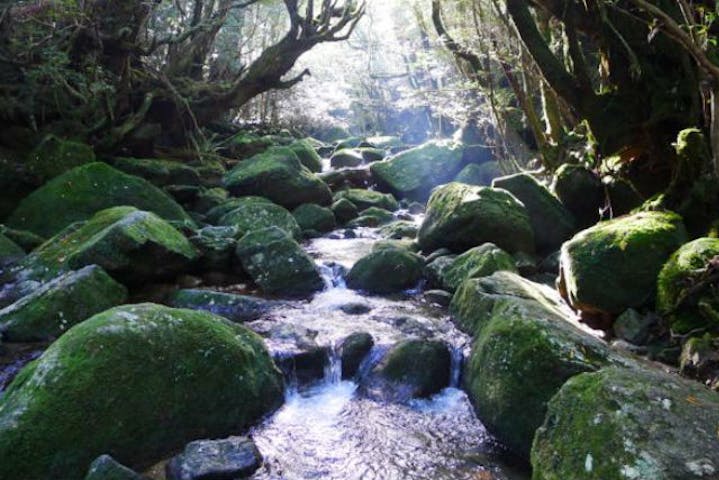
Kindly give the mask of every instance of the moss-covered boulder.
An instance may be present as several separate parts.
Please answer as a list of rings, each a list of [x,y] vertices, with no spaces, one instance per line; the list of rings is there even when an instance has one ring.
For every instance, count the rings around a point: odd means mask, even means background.
[[[47,135],[38,146],[29,153],[27,160],[27,170],[41,182],[51,179],[73,168],[90,163],[95,162],[95,154],[91,146],[80,142],[63,139],[53,135]]]
[[[334,196],[334,200],[346,199],[352,202],[358,209],[362,210],[373,207],[381,208],[387,210],[394,211],[399,208],[399,204],[392,194],[384,194],[376,191],[363,189],[347,189],[339,192]]]
[[[402,198],[409,198],[417,200],[426,200],[434,187],[452,180],[462,167],[462,161],[463,149],[461,145],[445,141],[431,141],[413,149],[407,150],[380,162],[373,163],[370,169],[377,183],[384,189]]]
[[[459,327],[474,336],[470,358],[464,369],[464,386],[481,420],[500,441],[521,456],[528,458],[534,432],[544,421],[546,405],[566,380],[579,373],[594,371],[608,363],[612,354],[606,344],[581,330],[569,321],[568,313],[556,293],[549,288],[529,281],[513,273],[501,271],[491,276],[465,281],[455,295],[451,307],[453,318]]]
[[[569,164],[563,164],[556,172],[552,185],[552,190],[562,203],[574,216],[580,228],[586,228],[599,221],[599,212],[605,201],[604,187],[599,176],[591,170],[581,165]]]
[[[68,329],[94,315],[124,302],[127,297],[127,289],[114,280],[101,268],[95,265],[90,265],[79,270],[66,273],[40,287],[11,305],[0,310],[0,332],[5,340],[11,342],[24,342],[45,341],[56,338]]]
[[[9,479],[42,480],[50,478],[82,479],[93,459],[108,451],[119,461],[135,469],[144,469],[195,438],[220,437],[241,431],[281,404],[283,395],[283,380],[258,336],[245,328],[205,312],[175,309],[152,304],[142,304],[118,307],[99,314],[73,327],[49,347],[41,357],[24,368],[0,399],[0,477]]]
[[[235,252],[244,269],[265,293],[296,297],[304,297],[308,296],[324,287],[324,283],[314,262],[286,232],[276,227],[269,227],[250,232],[240,239]]]
[[[277,303],[272,301],[252,296],[235,294],[199,289],[182,289],[172,293],[168,303],[175,308],[180,308],[206,311],[240,323],[255,320],[271,309]]]
[[[654,212],[643,212],[600,223],[576,235],[562,246],[560,260],[560,289],[574,308],[585,312],[618,314],[629,308],[641,307],[654,300],[659,272],[671,254],[687,241],[687,235],[680,217],[674,213]]]
[[[25,252],[21,247],[4,235],[0,233],[0,268],[17,263],[25,256]]]
[[[303,232],[308,231],[321,233],[328,232],[337,228],[337,222],[334,214],[331,209],[317,205],[313,203],[306,203],[294,209],[292,214]]]
[[[359,214],[359,210],[357,206],[353,203],[345,198],[341,198],[333,203],[331,207],[332,212],[334,213],[335,217],[340,224],[344,224],[356,218]]]
[[[310,171],[315,173],[322,171],[323,164],[320,156],[315,149],[312,144],[307,138],[302,140],[298,140],[292,143],[288,146],[297,156],[301,164]]]
[[[371,207],[359,212],[358,217],[346,223],[348,227],[377,227],[391,222],[395,220],[395,216],[391,211],[377,207]]]
[[[27,256],[21,265],[29,277],[40,280],[50,280],[60,272],[79,269],[85,266],[94,264],[99,266],[116,278],[132,282],[165,277],[179,271],[197,258],[197,251],[183,235],[168,223],[152,213],[138,210],[132,207],[115,207],[98,212],[88,221],[74,223]]]
[[[418,233],[418,240],[424,251],[431,251],[444,247],[460,252],[490,241],[511,254],[517,251],[534,252],[534,236],[526,208],[513,195],[503,190],[456,183],[450,183],[435,190],[429,201],[425,218]]]
[[[238,196],[251,195],[263,196],[278,204],[291,209],[305,203],[316,203],[322,205],[330,205],[332,198],[331,192],[327,185],[314,174],[301,164],[299,159],[292,149],[284,147],[272,147],[266,151],[241,162],[225,176],[224,181],[226,188],[233,194]]]
[[[372,136],[366,138],[365,141],[366,143],[371,145],[376,148],[381,149],[388,149],[400,147],[404,145],[400,137],[394,136]]]
[[[394,248],[385,248],[373,252],[359,260],[348,273],[346,280],[349,288],[380,294],[394,293],[414,287],[422,276],[424,263],[421,257],[404,249]]]
[[[330,163],[331,167],[335,168],[356,167],[366,162],[361,152],[357,149],[342,149],[334,152],[330,159]]]
[[[719,422],[719,401],[717,395],[701,385],[658,370],[647,368],[610,368],[577,376],[567,382],[549,404],[546,422],[537,432],[532,450],[533,480],[625,480],[629,479],[682,480],[716,478],[719,470],[719,440],[715,429]]]
[[[42,236],[49,237],[74,222],[88,219],[98,211],[111,207],[125,205],[152,212],[166,220],[193,223],[185,211],[168,195],[144,179],[123,173],[103,163],[96,162],[77,167],[53,179],[24,199],[8,220],[7,224],[14,228],[27,230]]]
[[[199,186],[201,183],[200,177],[195,169],[187,165],[177,161],[158,159],[143,159],[124,157],[114,158],[110,163],[115,168],[128,174],[137,176],[145,179],[157,186],[162,187],[170,185],[188,185]]]
[[[419,226],[414,222],[403,220],[399,220],[385,225],[379,229],[378,233],[385,239],[398,239],[409,238],[413,239],[416,237]]]
[[[497,271],[503,271],[517,272],[515,261],[513,257],[492,243],[487,243],[473,248],[456,257],[447,268],[441,270],[440,274],[441,282],[441,286],[448,291],[455,291],[467,278],[477,278],[491,275]]]
[[[243,202],[241,197],[237,203],[235,208],[220,217],[217,223],[222,226],[231,226],[238,229],[238,237],[255,230],[274,226],[284,230],[295,238],[300,238],[302,229],[293,216],[288,210],[281,206],[268,201],[256,201],[252,199]]]
[[[514,195],[526,208],[534,234],[536,250],[542,253],[549,253],[557,250],[563,242],[569,239],[577,230],[576,222],[571,212],[564,207],[557,198],[552,195],[547,188],[540,184],[535,178],[528,174],[521,173],[494,179],[492,187],[505,189]]]
[[[365,357],[370,353],[374,345],[374,339],[369,333],[363,332],[357,332],[350,335],[342,341],[339,347],[341,359],[341,375],[342,379],[350,379],[358,373],[360,366]]]
[[[719,330],[719,282],[714,279],[719,261],[719,238],[700,238],[684,245],[671,255],[659,274],[657,285],[657,311],[665,317],[674,332],[683,334],[695,329]]]
[[[502,174],[498,162],[494,161],[489,161],[481,164],[471,163],[465,166],[457,175],[453,181],[470,185],[485,186],[490,186],[495,178],[500,177]]]
[[[222,217],[228,213],[238,208],[244,207],[251,203],[275,204],[271,201],[263,197],[253,196],[245,196],[237,198],[237,197],[227,199],[209,210],[205,215],[207,223],[217,224]]]
[[[362,147],[357,149],[366,163],[370,163],[382,160],[386,157],[386,153],[385,149],[381,148],[369,147]]]
[[[362,386],[371,396],[396,401],[403,401],[418,397],[427,397],[436,393],[450,384],[451,354],[448,346],[444,342],[433,340],[406,340],[393,346],[373,369],[369,378],[364,381]]]

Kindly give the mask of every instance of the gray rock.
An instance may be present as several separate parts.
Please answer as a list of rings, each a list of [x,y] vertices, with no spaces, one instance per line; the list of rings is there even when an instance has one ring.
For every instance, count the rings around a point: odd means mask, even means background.
[[[345,339],[340,346],[340,350],[342,370],[342,379],[348,379],[354,377],[357,372],[363,360],[371,350],[374,345],[374,341],[371,335],[365,332],[358,332],[352,334]]]
[[[613,327],[614,334],[619,338],[636,345],[645,345],[651,333],[651,328],[658,323],[658,319],[656,315],[652,314],[641,314],[633,309],[628,309],[615,320]]]
[[[87,474],[84,480],[142,480],[143,477],[118,462],[109,455],[102,455],[93,461]]]
[[[252,440],[246,437],[232,437],[221,440],[202,440],[189,443],[181,454],[175,457],[166,465],[167,480],[223,480],[245,478],[249,476],[260,467],[262,460],[261,454]]]

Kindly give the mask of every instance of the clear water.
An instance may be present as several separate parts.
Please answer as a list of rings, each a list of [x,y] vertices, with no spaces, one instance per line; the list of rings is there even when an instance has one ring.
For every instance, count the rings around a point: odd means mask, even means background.
[[[470,339],[454,328],[445,310],[425,303],[416,291],[389,297],[368,296],[345,288],[336,265],[349,269],[357,260],[370,251],[375,240],[372,230],[367,230],[354,239],[324,238],[311,241],[307,249],[324,268],[328,288],[308,301],[293,302],[272,311],[264,318],[252,323],[249,327],[263,331],[272,354],[281,355],[296,349],[295,338],[285,333],[293,330],[310,336],[316,344],[332,348],[353,332],[371,333],[377,345],[364,364],[366,368],[381,357],[382,351],[395,342],[409,338],[443,339],[453,347],[452,385],[431,398],[412,401],[406,404],[390,403],[363,397],[355,381],[341,381],[339,357],[332,353],[323,379],[308,387],[291,389],[282,408],[251,432],[265,460],[264,465],[252,478],[256,480],[284,479],[375,480],[428,479],[519,480],[529,478],[523,467],[512,468],[513,462],[492,438],[476,416],[465,393],[458,388],[462,358]],[[363,305],[367,311],[360,314],[345,313],[341,307],[349,304]],[[282,334],[268,333],[271,325]]]

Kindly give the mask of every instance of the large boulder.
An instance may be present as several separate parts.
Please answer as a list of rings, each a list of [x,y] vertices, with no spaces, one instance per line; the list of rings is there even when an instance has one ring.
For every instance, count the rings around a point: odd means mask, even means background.
[[[517,271],[514,258],[510,255],[490,242],[477,247],[473,248],[456,257],[447,268],[442,269],[439,273],[441,281],[441,286],[448,291],[455,291],[466,279],[482,277],[491,275],[497,271],[503,270],[513,272]]]
[[[241,162],[225,176],[224,181],[226,188],[233,194],[238,196],[251,195],[257,195],[265,197],[282,206],[291,209],[305,203],[316,203],[322,205],[330,205],[332,198],[331,191],[327,185],[314,174],[301,164],[299,159],[292,149],[284,147],[272,147],[266,151]]]
[[[672,255],[660,272],[657,285],[657,311],[667,319],[670,327],[676,333],[684,334],[696,329],[715,330],[719,329],[719,290],[716,279],[716,272],[719,267],[719,238],[700,238],[682,246]]]
[[[232,263],[239,230],[233,226],[226,227],[222,226],[210,226],[197,230],[189,239],[192,244],[200,253],[201,257],[196,263],[203,271],[226,271],[232,269]]]
[[[599,175],[582,165],[564,164],[556,171],[552,186],[552,190],[562,203],[574,216],[580,228],[586,228],[596,223],[600,217],[600,208],[605,204],[605,192]]]
[[[399,197],[425,201],[434,187],[452,180],[462,167],[463,148],[460,144],[444,141],[432,141],[412,149],[404,151],[384,161],[373,163],[370,169],[377,183],[383,188]]]
[[[60,336],[64,331],[94,315],[124,302],[127,296],[126,288],[112,279],[103,269],[95,265],[90,265],[80,270],[66,273],[40,287],[11,305],[0,310],[0,333],[7,342],[23,342],[46,341]]]
[[[382,294],[393,293],[415,287],[422,276],[424,263],[421,257],[404,249],[394,248],[385,248],[373,252],[359,260],[352,268],[347,275],[346,281],[349,288],[366,291],[371,293]]]
[[[456,183],[451,183],[435,189],[429,201],[425,218],[418,233],[418,240],[423,250],[431,251],[444,247],[460,252],[485,243],[490,242],[511,253],[519,251],[534,252],[534,237],[528,214],[525,208],[513,195],[503,190]]]
[[[87,221],[74,223],[27,256],[20,265],[28,277],[40,280],[50,280],[60,272],[79,269],[88,265],[96,264],[116,278],[132,282],[165,277],[178,272],[197,258],[197,251],[181,233],[155,214],[130,207],[113,207],[99,212]]]
[[[446,343],[435,340],[406,340],[391,347],[382,359],[372,370],[368,378],[363,379],[362,388],[372,397],[401,401],[417,397],[427,397],[436,393],[450,384],[451,354]]]
[[[274,226],[282,229],[295,238],[300,238],[302,230],[298,224],[295,218],[288,210],[281,206],[268,201],[259,201],[253,200],[257,197],[247,197],[247,199],[241,198],[235,203],[236,207],[220,217],[217,223],[222,226],[231,226],[237,228],[238,232],[238,238],[251,231]]]
[[[334,200],[346,199],[352,202],[360,211],[368,208],[375,207],[393,211],[399,209],[399,204],[393,195],[380,193],[375,191],[363,189],[347,189],[339,192],[334,196]]]
[[[205,312],[175,309],[152,304],[141,304],[118,307],[97,315],[73,327],[50,346],[40,358],[23,369],[0,399],[0,478],[29,480],[54,478],[79,479],[83,477],[91,461],[101,454],[109,452],[119,461],[137,470],[144,469],[198,437],[222,437],[245,429],[281,404],[283,397],[283,380],[259,337],[247,329]]]
[[[200,177],[196,169],[177,161],[158,159],[143,159],[124,157],[119,157],[112,160],[111,163],[115,168],[128,174],[137,176],[145,179],[157,186],[163,187],[169,185],[190,185],[199,186],[201,183]]]
[[[465,281],[455,295],[451,307],[454,320],[461,329],[473,335],[472,352],[464,371],[464,386],[481,420],[502,443],[524,458],[528,458],[534,432],[544,421],[547,403],[568,379],[580,373],[597,370],[609,362],[612,356],[609,347],[602,341],[581,330],[569,321],[569,314],[556,293],[548,287],[528,281],[513,273],[501,271],[491,276]]]
[[[330,159],[330,163],[331,167],[335,168],[356,167],[365,163],[362,153],[357,149],[342,149],[333,153],[332,157]]]
[[[24,199],[8,220],[8,225],[15,228],[27,230],[42,236],[49,237],[74,222],[88,219],[98,211],[116,206],[131,206],[154,213],[167,220],[192,223],[186,212],[172,198],[144,179],[123,173],[103,163],[91,163],[73,169],[53,179]]]
[[[286,232],[276,227],[269,227],[250,232],[240,239],[235,252],[244,269],[253,279],[265,293],[284,295],[294,297],[306,297],[323,288],[324,284],[317,267],[314,262]]]
[[[563,242],[569,239],[577,231],[576,222],[573,216],[548,189],[539,183],[535,178],[528,174],[522,173],[494,179],[492,187],[505,189],[511,193],[524,205],[527,210],[534,234],[536,250],[541,253],[551,253],[560,248]]]
[[[670,480],[713,479],[719,475],[719,441],[715,429],[719,422],[719,397],[701,385],[651,367],[631,368],[607,368],[595,373],[586,373],[569,380],[549,403],[547,416],[543,426],[537,432],[532,450],[533,480],[620,480],[635,479]]]
[[[679,216],[669,212],[641,212],[601,223],[579,233],[562,246],[560,260],[560,289],[574,308],[589,313],[602,313],[619,314],[628,308],[637,308],[645,305],[655,298],[657,278],[662,267],[673,252],[687,241],[687,234]]]
[[[252,296],[197,289],[182,289],[173,293],[169,300],[170,305],[176,308],[181,308],[207,311],[235,322],[245,322],[255,320],[267,312],[276,304],[272,301]]]

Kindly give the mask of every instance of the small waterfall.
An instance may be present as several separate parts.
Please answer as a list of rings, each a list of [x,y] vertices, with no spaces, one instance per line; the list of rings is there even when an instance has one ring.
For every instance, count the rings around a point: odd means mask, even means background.
[[[322,264],[318,265],[320,273],[325,285],[325,290],[329,290],[334,288],[347,289],[344,277],[345,270],[341,265],[334,263]]]
[[[453,388],[459,388],[460,385],[461,373],[464,357],[463,349],[459,347],[453,346],[451,348],[450,380],[449,386]]]
[[[333,342],[327,350],[327,362],[324,369],[324,382],[327,384],[337,384],[341,382],[342,378],[342,369],[341,354],[337,345]]]

